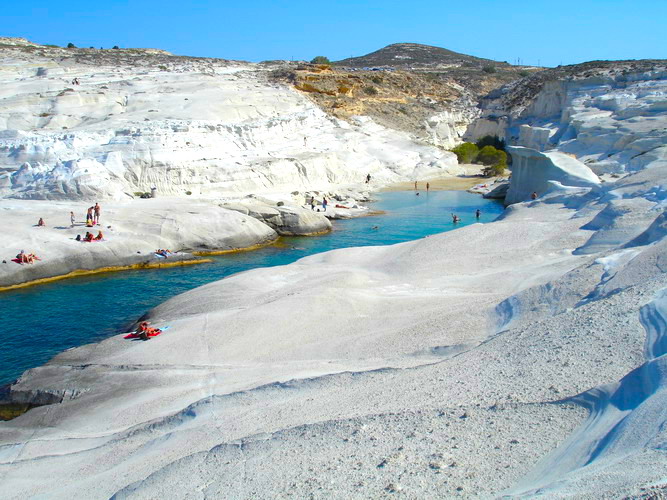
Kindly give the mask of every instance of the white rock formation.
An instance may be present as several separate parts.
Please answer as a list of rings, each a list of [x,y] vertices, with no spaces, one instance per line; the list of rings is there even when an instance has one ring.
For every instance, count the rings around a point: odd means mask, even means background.
[[[141,57],[111,65],[92,51],[81,61],[3,48],[0,57],[0,196],[38,199],[121,198],[156,187],[160,195],[183,196],[189,192],[198,197],[313,189],[327,190],[352,183],[361,183],[369,172],[377,184],[451,173],[459,171],[454,155],[436,148],[416,145],[405,134],[387,130],[362,117],[354,125],[331,118],[298,92],[269,82],[267,66],[212,60],[169,58],[156,66],[142,65]],[[72,84],[77,77],[81,85]]]
[[[4,235],[0,267],[0,287],[63,275],[74,271],[143,264],[162,264],[194,257],[190,255],[175,256],[165,261],[153,255],[157,249],[168,249],[174,252],[215,251],[244,248],[274,240],[278,236],[274,230],[252,217],[219,206],[211,202],[164,198],[155,199],[128,200],[123,202],[103,203],[100,221],[101,225],[90,228],[85,227],[85,216],[89,205],[78,202],[51,202],[32,200],[4,200],[0,206],[0,233]],[[11,260],[20,250],[37,255],[42,260],[30,265],[19,265]],[[102,230],[104,241],[84,242],[74,240],[77,235],[84,236],[87,230],[96,235]],[[77,223],[74,227],[70,227],[70,211],[74,211]],[[40,217],[45,220],[45,227],[35,227]]]
[[[542,153],[536,150],[523,147],[508,147],[508,151],[511,155],[513,162],[511,166],[511,182],[505,198],[505,204],[510,204],[530,200],[532,193],[543,194],[551,188],[551,180],[566,186],[596,188],[600,183],[599,178],[585,164],[566,154],[557,151]]]
[[[243,213],[261,221],[273,229],[282,236],[309,235],[326,232],[331,229],[331,224],[323,213],[300,207],[280,206],[263,202],[259,200],[244,200],[240,202],[226,204],[222,207]]]
[[[663,126],[667,116],[667,64],[660,62],[644,65],[627,61],[591,67],[573,68],[567,77],[558,78],[559,70],[550,70],[544,73],[557,75],[541,84],[535,96],[524,82],[515,83],[489,97],[482,116],[470,126],[465,136],[467,140],[475,140],[485,135],[494,135],[504,139],[510,144],[546,151],[555,148],[562,152],[573,154],[598,174],[634,171],[656,161],[667,161],[667,129]],[[532,78],[539,79],[540,73]]]

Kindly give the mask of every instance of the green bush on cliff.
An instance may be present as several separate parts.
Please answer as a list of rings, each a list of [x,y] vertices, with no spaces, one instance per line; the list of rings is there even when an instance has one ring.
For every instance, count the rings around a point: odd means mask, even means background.
[[[497,136],[488,135],[483,137],[476,142],[477,147],[481,149],[487,146],[492,146],[498,150],[505,151],[505,141]]]
[[[486,177],[492,177],[501,176],[505,174],[506,164],[497,164],[499,165],[488,166],[483,169],[482,174]]]
[[[486,165],[482,172],[484,176],[488,177],[499,176],[503,175],[507,166],[507,153],[491,145],[486,145],[480,148],[477,146],[484,142],[494,139],[489,136],[476,144],[468,142],[466,142],[450,150],[457,155],[458,162],[461,164],[468,163],[473,163]],[[500,141],[503,147],[505,142]]]
[[[459,163],[473,163],[477,158],[479,152],[479,148],[475,144],[467,142],[464,143],[452,149],[451,151],[456,154]]]
[[[311,61],[312,64],[330,64],[330,60],[325,56],[315,56]]]
[[[479,152],[477,158],[477,162],[488,166],[499,165],[501,164],[506,165],[507,163],[507,154],[503,151],[501,151],[492,146],[488,145],[483,147]]]

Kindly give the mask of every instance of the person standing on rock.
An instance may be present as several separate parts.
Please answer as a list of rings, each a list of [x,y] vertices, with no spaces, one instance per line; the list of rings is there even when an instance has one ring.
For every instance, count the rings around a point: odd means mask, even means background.
[[[430,184],[428,181],[426,184],[426,190],[428,194],[430,188]]]
[[[416,190],[418,189],[417,185],[417,181],[415,181],[414,184],[414,189]]]
[[[310,204],[311,206],[311,210],[315,211],[314,210],[315,206],[315,201],[314,196],[311,196]]]
[[[70,212],[70,217],[71,227],[74,227],[75,223],[75,216],[73,211]]]
[[[367,174],[366,179],[366,184],[369,184],[371,179],[371,175],[369,174]]]
[[[98,225],[99,225],[99,223],[101,208],[97,201],[94,207],[94,223]]]
[[[328,204],[326,197],[323,197],[323,201],[322,203],[323,207],[323,211],[326,212],[327,206],[327,202]]]
[[[89,207],[87,211],[86,220],[86,226],[88,227],[92,227],[93,225],[93,213],[94,207]]]

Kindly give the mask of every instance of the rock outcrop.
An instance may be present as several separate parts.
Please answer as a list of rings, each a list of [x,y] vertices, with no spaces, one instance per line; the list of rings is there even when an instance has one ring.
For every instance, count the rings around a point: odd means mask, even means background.
[[[510,184],[505,199],[506,204],[510,204],[530,200],[533,193],[541,196],[553,187],[552,182],[557,182],[564,186],[583,187],[597,187],[600,183],[598,178],[585,164],[566,154],[557,151],[542,153],[533,149],[522,147],[508,147],[508,151],[512,156],[513,163],[511,167],[512,173]]]
[[[560,151],[574,155],[599,175],[610,173],[617,174],[638,170],[648,165],[667,161],[667,128],[663,127],[667,116],[667,61],[601,61],[547,70],[510,84],[489,94],[482,104],[482,116],[471,125],[465,135],[467,139],[474,140],[486,135],[494,135],[504,139],[509,144],[545,151],[556,148]]]
[[[260,200],[251,200],[225,204],[222,207],[243,213],[260,221],[272,228],[281,236],[295,236],[314,235],[328,232],[332,227],[330,222],[322,213],[300,207],[265,203]]]

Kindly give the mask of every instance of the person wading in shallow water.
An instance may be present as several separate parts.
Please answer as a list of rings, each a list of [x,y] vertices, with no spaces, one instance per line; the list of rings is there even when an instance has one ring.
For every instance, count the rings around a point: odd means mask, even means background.
[[[481,215],[481,210],[479,209],[477,209],[475,213],[476,220],[477,219],[479,219]]]

